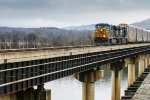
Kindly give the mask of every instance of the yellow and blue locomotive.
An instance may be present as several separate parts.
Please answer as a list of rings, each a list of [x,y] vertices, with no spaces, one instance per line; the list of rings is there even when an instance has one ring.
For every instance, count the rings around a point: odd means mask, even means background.
[[[96,28],[94,34],[94,41],[95,45],[104,45],[119,44],[126,43],[128,42],[127,37],[128,25],[126,24],[119,24],[118,26],[112,25],[110,25],[106,23],[98,23],[100,24],[96,24],[95,27]]]

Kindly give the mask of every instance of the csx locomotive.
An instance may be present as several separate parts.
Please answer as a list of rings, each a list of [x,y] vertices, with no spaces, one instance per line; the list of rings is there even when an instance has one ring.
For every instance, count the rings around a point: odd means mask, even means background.
[[[94,41],[95,45],[105,45],[109,44],[107,45],[112,44],[124,44],[128,42],[128,36],[127,38],[128,29],[128,25],[123,23],[118,25],[119,26],[111,25],[110,25],[106,23],[99,23],[101,24],[96,24],[95,27],[96,28],[94,34]]]

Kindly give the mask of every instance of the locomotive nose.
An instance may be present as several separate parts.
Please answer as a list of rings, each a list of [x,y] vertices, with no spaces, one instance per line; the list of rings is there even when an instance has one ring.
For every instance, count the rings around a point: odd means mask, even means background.
[[[104,33],[103,37],[105,38],[106,36]]]

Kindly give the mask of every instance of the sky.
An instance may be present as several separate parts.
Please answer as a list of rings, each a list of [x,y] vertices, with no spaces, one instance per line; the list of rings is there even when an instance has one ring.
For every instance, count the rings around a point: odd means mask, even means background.
[[[0,26],[19,27],[61,27],[78,26],[82,25],[99,23],[104,22],[102,23],[118,24],[123,22],[128,24],[144,20],[150,18],[150,8],[149,3],[150,5],[150,0],[0,0]]]

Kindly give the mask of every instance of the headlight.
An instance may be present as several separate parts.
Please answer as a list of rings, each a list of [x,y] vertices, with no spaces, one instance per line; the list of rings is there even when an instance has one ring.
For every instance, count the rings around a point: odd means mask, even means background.
[[[106,37],[104,34],[103,37]]]

